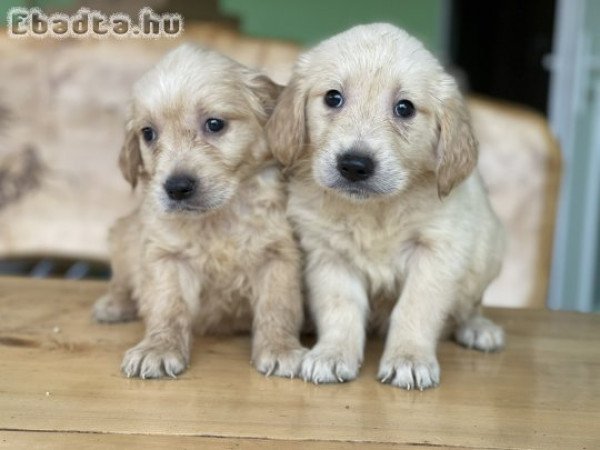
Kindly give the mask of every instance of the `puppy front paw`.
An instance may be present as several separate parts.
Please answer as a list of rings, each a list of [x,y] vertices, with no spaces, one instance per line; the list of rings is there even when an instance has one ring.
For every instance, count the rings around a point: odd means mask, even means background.
[[[139,377],[143,379],[154,378],[159,378],[167,376],[175,378],[179,374],[183,372],[188,366],[189,357],[179,348],[174,344],[162,341],[151,341],[145,339],[126,352],[121,367],[123,373],[128,377]]]
[[[381,382],[385,383],[408,390],[415,389],[423,390],[429,388],[437,386],[440,381],[440,367],[434,354],[427,354],[423,352],[411,352],[401,351],[389,352],[385,351],[379,366],[378,377]]]
[[[496,351],[502,349],[504,345],[505,338],[503,329],[485,317],[479,316],[475,316],[465,322],[458,327],[455,333],[455,340],[465,347],[487,352]]]
[[[317,384],[324,383],[333,383],[350,381],[357,377],[362,361],[360,355],[353,355],[350,353],[345,353],[337,347],[331,346],[323,346],[318,344],[306,354],[302,363],[300,374],[303,379]]]
[[[265,348],[253,351],[252,362],[256,369],[267,376],[273,375],[282,377],[293,378],[299,374],[302,359],[308,350],[298,344],[294,346],[288,346]]]
[[[92,310],[92,316],[95,321],[102,323],[113,323],[133,320],[137,318],[137,308],[135,302],[128,298],[115,297],[110,293],[108,293],[98,299],[95,303]]]

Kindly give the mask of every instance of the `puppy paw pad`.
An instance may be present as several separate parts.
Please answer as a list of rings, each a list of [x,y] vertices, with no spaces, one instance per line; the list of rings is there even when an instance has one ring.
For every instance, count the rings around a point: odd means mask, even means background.
[[[388,357],[384,357],[381,362],[379,368],[378,377],[381,382],[408,390],[415,389],[423,390],[437,386],[440,381],[440,371],[438,361],[434,358],[429,358],[423,359],[414,357],[408,356]]]
[[[357,357],[350,357],[332,349],[321,349],[316,347],[307,353],[302,363],[300,374],[303,379],[317,384],[326,383],[335,383],[349,381],[355,379],[358,375],[361,362]]]
[[[503,329],[486,318],[480,317],[476,317],[459,326],[455,334],[455,338],[457,342],[465,347],[487,352],[500,350],[504,346],[505,338]]]
[[[179,349],[162,344],[148,344],[143,342],[128,350],[125,354],[121,368],[124,374],[128,377],[138,377],[143,379],[169,377],[175,377],[187,368],[187,360]]]
[[[92,309],[92,317],[96,322],[105,323],[113,323],[133,320],[137,318],[137,313],[135,304],[131,301],[118,300],[107,294],[97,300]]]
[[[299,375],[302,360],[307,351],[304,347],[297,347],[295,348],[279,350],[268,350],[260,352],[258,355],[253,357],[253,363],[258,371],[268,376],[272,375],[281,377],[294,378]]]

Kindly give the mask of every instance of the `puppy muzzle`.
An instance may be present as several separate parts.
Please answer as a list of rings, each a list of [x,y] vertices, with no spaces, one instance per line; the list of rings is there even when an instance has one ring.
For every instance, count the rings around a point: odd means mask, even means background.
[[[355,151],[348,151],[338,156],[337,161],[337,170],[343,178],[352,183],[366,180],[374,174],[375,170],[375,163],[369,155]]]
[[[169,177],[164,184],[164,189],[171,200],[180,202],[187,200],[194,196],[197,186],[197,180],[189,175],[181,174],[177,174]]]

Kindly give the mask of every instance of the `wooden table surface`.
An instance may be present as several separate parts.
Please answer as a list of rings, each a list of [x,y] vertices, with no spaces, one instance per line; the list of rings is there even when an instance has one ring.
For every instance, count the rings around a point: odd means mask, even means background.
[[[249,365],[249,336],[199,338],[194,345],[191,369],[177,380],[141,380],[124,378],[118,370],[123,352],[141,338],[142,324],[98,325],[89,320],[92,302],[107,288],[105,283],[0,278],[0,448],[212,448],[321,449],[410,447],[582,449],[600,449],[600,315],[527,310],[490,310],[488,314],[507,329],[508,349],[498,354],[481,354],[444,341],[438,349],[443,378],[439,388],[423,392],[399,390],[377,382],[374,376],[383,343],[375,339],[368,344],[366,362],[358,380],[342,385],[314,385],[295,380],[263,377]]]

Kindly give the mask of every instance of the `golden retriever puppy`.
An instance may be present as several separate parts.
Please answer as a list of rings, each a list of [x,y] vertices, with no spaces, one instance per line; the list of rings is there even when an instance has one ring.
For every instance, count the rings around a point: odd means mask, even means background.
[[[290,178],[288,212],[306,254],[305,274],[309,305],[317,328],[318,342],[304,357],[300,376],[317,384],[349,380],[357,376],[363,357],[366,329],[388,331],[378,376],[381,381],[406,389],[435,387],[441,375],[436,357],[436,344],[447,324],[453,325],[456,341],[468,347],[490,352],[501,347],[504,340],[502,329],[480,315],[479,309],[485,288],[500,270],[504,241],[502,229],[489,204],[476,168],[477,148],[466,106],[455,82],[418,40],[390,24],[375,24],[356,27],[327,40],[301,56],[266,128],[273,152],[286,168]]]
[[[141,180],[144,195],[138,210],[118,221],[110,233],[113,275],[108,294],[96,301],[93,314],[97,321],[110,322],[132,319],[139,313],[145,320],[146,331],[143,340],[125,354],[121,369],[128,377],[155,378],[180,374],[189,364],[192,333],[253,331],[252,361],[260,372],[293,378],[299,369],[304,350],[299,343],[299,333],[303,318],[300,255],[285,215],[285,193],[277,166],[268,147],[264,127],[281,89],[266,77],[216,53],[187,44],[172,51],[134,86],[131,113],[119,162],[124,176],[134,187]]]

